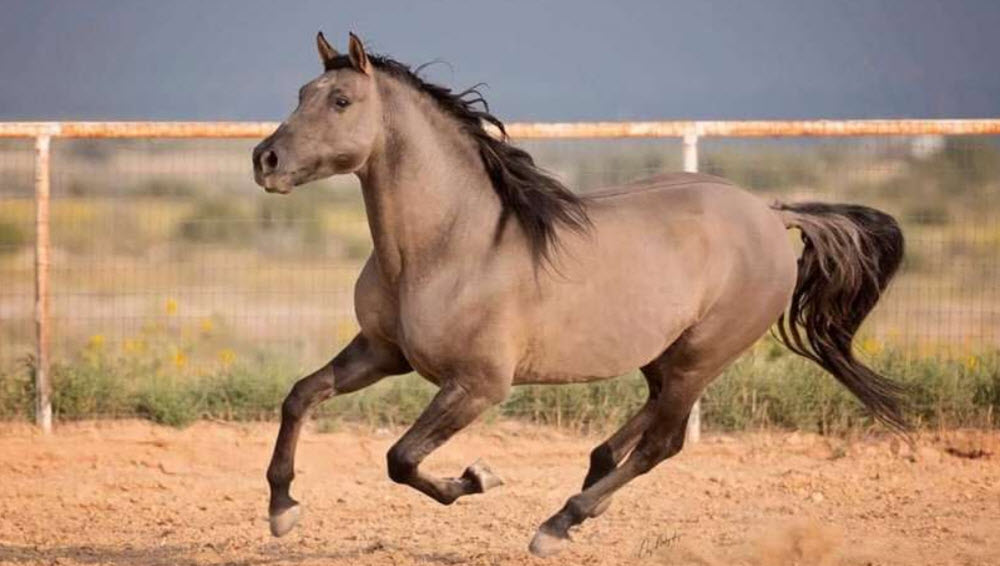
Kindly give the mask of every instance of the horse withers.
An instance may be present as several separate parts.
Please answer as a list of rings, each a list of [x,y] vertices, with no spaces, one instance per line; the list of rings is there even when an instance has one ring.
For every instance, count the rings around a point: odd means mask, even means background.
[[[488,466],[478,461],[456,477],[435,477],[421,469],[422,460],[520,384],[580,382],[611,378],[640,367],[650,391],[645,405],[592,453],[582,490],[539,527],[529,547],[537,555],[553,555],[568,538],[568,529],[602,513],[617,489],[682,450],[689,411],[709,383],[776,323],[782,342],[829,371],[891,428],[904,429],[900,386],[863,365],[851,354],[854,335],[897,269],[903,255],[903,236],[889,215],[864,206],[816,203],[768,204],[723,178],[678,172],[579,197],[536,166],[529,154],[509,143],[503,127],[474,89],[458,93],[428,82],[397,60],[370,54],[352,33],[346,55],[338,52],[319,34],[316,40],[324,72],[300,89],[298,107],[253,153],[255,180],[269,192],[287,193],[300,184],[337,174],[356,174],[360,180],[374,246],[354,289],[360,333],[324,367],[297,382],[283,403],[280,429],[269,470],[271,531],[279,537],[293,528],[301,509],[289,493],[298,436],[307,410],[331,396],[351,393],[389,376],[415,371],[440,388],[431,403],[387,454],[389,476],[445,504],[502,484]],[[800,229],[804,245],[799,259],[785,230]]]

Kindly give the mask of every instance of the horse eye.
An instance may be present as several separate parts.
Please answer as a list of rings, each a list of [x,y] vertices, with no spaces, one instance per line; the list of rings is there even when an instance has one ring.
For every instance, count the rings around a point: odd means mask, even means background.
[[[343,97],[339,97],[335,99],[335,105],[339,108],[345,108],[350,105],[350,101],[347,99]]]

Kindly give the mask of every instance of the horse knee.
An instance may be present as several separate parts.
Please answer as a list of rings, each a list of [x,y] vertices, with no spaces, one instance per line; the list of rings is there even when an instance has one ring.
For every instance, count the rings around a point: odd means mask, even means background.
[[[404,484],[412,477],[413,472],[416,468],[416,464],[399,445],[391,447],[387,454],[387,466],[388,474],[391,480],[397,483]]]
[[[282,404],[281,412],[284,419],[300,419],[304,414],[306,407],[306,403],[300,385],[296,384],[286,397]]]
[[[333,376],[329,369],[330,366],[326,366],[320,370],[296,382],[282,404],[282,418],[287,419],[298,420],[304,417],[305,413],[315,404],[330,397],[334,392]]]

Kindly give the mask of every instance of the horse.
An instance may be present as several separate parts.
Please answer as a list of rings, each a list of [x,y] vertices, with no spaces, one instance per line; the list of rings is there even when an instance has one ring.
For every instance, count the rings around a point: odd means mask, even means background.
[[[444,504],[500,486],[503,480],[479,459],[456,477],[436,477],[421,469],[423,459],[487,410],[503,402],[514,385],[575,383],[613,378],[639,368],[649,388],[646,403],[592,453],[581,491],[539,526],[528,547],[537,556],[553,555],[565,546],[571,528],[604,512],[616,490],[682,450],[689,413],[707,385],[772,327],[787,347],[825,368],[892,430],[906,431],[902,386],[867,367],[852,355],[852,339],[897,270],[905,245],[899,224],[887,213],[857,204],[769,203],[724,179],[703,174],[673,173],[583,195],[573,193],[508,140],[504,127],[475,88],[459,92],[425,80],[415,70],[391,58],[367,52],[361,40],[351,32],[347,53],[335,51],[320,32],[315,39],[324,72],[300,88],[298,105],[286,120],[252,151],[254,178],[266,191],[287,194],[297,185],[334,175],[358,176],[374,247],[357,280],[353,298],[360,331],[329,363],[295,383],[282,405],[280,427],[268,470],[270,530],[277,537],[289,532],[300,518],[300,505],[290,494],[297,440],[308,410],[330,397],[355,392],[386,377],[415,371],[439,388],[427,407],[387,453],[388,476]],[[803,244],[799,253],[787,230],[798,229]]]

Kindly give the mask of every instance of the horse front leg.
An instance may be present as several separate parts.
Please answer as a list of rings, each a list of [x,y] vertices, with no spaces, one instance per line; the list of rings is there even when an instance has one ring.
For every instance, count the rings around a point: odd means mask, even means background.
[[[349,393],[371,385],[389,375],[405,373],[411,370],[405,358],[395,345],[359,334],[332,360],[320,369],[297,382],[282,404],[281,423],[274,450],[267,474],[267,478],[270,488],[269,519],[271,532],[275,536],[282,536],[294,527],[299,518],[300,506],[289,494],[290,484],[294,477],[294,461],[299,434],[306,415],[311,408],[332,396]]]
[[[414,424],[387,453],[388,473],[391,479],[398,483],[409,485],[445,505],[450,504],[463,495],[482,493],[503,483],[485,464],[478,460],[467,468],[461,477],[438,478],[425,473],[419,467],[421,462],[457,432],[470,424],[487,409],[503,400],[509,388],[509,379],[507,383],[476,384],[472,387],[458,383],[445,383]]]

